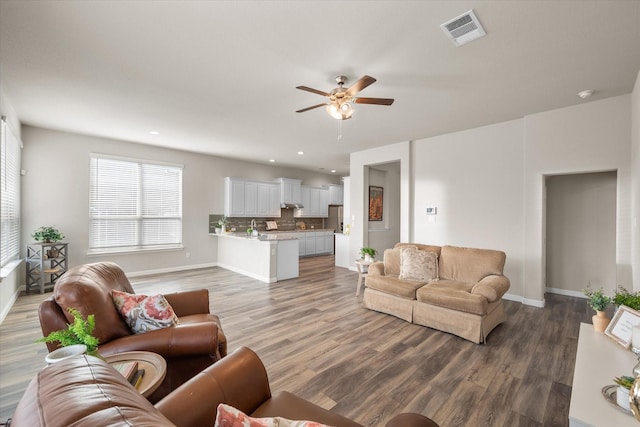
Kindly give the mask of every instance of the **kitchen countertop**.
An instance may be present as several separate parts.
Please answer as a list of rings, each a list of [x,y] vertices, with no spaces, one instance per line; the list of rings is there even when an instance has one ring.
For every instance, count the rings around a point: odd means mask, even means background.
[[[274,233],[272,234],[262,234],[258,236],[251,236],[246,233],[238,232],[232,232],[230,233],[225,233],[221,234],[209,233],[210,235],[220,237],[242,239],[248,240],[263,241],[273,241],[290,240],[294,240],[298,238],[296,236],[288,235],[282,235]]]

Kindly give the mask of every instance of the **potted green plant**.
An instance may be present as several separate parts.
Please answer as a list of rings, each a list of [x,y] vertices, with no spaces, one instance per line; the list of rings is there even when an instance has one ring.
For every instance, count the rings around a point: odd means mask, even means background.
[[[368,247],[364,247],[360,249],[360,251],[361,257],[366,261],[368,262],[372,262],[377,252],[374,248]]]
[[[614,305],[619,306],[624,305],[631,308],[635,310],[640,310],[640,292],[631,292],[622,286],[618,286],[615,291],[612,301]]]
[[[33,232],[32,236],[35,240],[40,242],[49,243],[58,241],[63,240],[64,236],[55,226],[42,226]]]
[[[590,307],[596,311],[596,315],[592,316],[592,322],[596,331],[600,332],[604,332],[610,320],[605,313],[606,308],[611,304],[612,298],[604,294],[602,288],[595,290],[588,285],[583,291],[587,298],[587,302]]]
[[[65,347],[70,345],[83,344],[86,346],[88,354],[100,357],[97,350],[99,342],[97,338],[92,335],[95,328],[95,317],[92,313],[85,318],[78,310],[70,307],[67,311],[74,317],[74,321],[68,325],[68,328],[64,330],[53,331],[47,336],[39,339],[37,342],[59,342],[61,346]]]
[[[216,227],[216,233],[219,234],[226,231],[226,227],[228,223],[228,220],[226,216],[224,214],[218,221],[218,227]],[[221,231],[219,232],[218,233],[218,228]]]

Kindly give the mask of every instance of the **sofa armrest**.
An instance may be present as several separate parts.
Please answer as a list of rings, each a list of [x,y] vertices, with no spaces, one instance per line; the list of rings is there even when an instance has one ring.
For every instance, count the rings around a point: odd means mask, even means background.
[[[213,321],[204,323],[190,324],[155,330],[139,334],[130,335],[116,339],[99,346],[98,350],[103,356],[128,351],[150,351],[161,355],[166,358],[171,357],[202,355],[216,356],[218,352],[218,327]]]
[[[472,287],[471,293],[483,296],[491,303],[500,300],[510,287],[510,282],[507,277],[499,275],[490,275],[485,277]]]
[[[368,274],[371,275],[383,276],[385,275],[384,270],[384,263],[379,261],[373,263],[369,265],[368,270]]]
[[[185,291],[163,294],[167,301],[171,306],[178,317],[196,314],[210,314],[209,299],[209,293],[207,289],[199,289],[201,290]]]
[[[247,414],[251,414],[264,402],[271,398],[271,394],[266,369],[256,354],[251,350],[245,347],[241,347],[209,367],[173,391],[155,405],[157,409],[179,427],[192,427],[213,426],[216,418],[217,407],[221,402],[232,406]]]

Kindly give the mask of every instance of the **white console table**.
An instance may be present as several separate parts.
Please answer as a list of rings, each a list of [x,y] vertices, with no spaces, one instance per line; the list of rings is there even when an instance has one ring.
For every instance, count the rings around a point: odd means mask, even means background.
[[[604,386],[613,384],[614,377],[625,375],[632,375],[632,370],[637,362],[636,356],[628,350],[626,350],[603,333],[596,332],[591,324],[580,323],[580,327],[569,412],[569,427],[623,427],[627,426],[640,427],[640,422],[635,419],[633,415],[628,415],[617,409],[603,397],[601,391]]]

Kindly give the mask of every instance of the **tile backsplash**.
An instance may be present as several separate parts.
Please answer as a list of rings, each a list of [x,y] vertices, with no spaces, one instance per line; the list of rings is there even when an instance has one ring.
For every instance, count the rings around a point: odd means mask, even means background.
[[[267,220],[276,222],[280,231],[293,231],[300,228],[295,226],[302,221],[305,225],[307,230],[312,228],[317,229],[323,228],[323,218],[293,218],[294,209],[282,209],[280,218],[267,217],[269,218],[258,217],[254,218],[257,224],[257,230],[260,232],[266,231],[266,222]],[[242,217],[228,217],[229,224],[228,225],[229,228],[236,228],[236,231],[244,231],[251,226],[251,222],[252,218]],[[213,233],[218,221],[223,216],[220,214],[209,214],[209,233]]]

